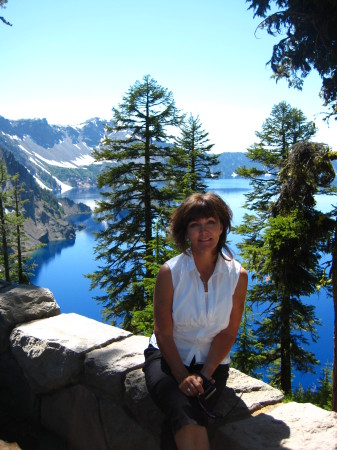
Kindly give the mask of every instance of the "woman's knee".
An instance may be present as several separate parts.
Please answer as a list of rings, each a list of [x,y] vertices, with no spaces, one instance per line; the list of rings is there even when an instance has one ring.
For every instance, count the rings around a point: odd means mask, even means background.
[[[185,425],[178,430],[174,436],[175,441],[178,449],[205,450],[209,450],[209,444],[208,435],[206,427],[200,425],[194,424]]]

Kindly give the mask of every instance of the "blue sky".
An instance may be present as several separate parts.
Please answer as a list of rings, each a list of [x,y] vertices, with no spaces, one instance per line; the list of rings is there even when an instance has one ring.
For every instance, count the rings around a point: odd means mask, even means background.
[[[325,142],[337,151],[337,123],[332,119],[329,126],[324,122],[322,112],[326,111],[318,95],[321,82],[315,71],[305,80],[303,92],[289,89],[285,80],[276,84],[266,63],[270,58],[273,44],[278,41],[260,31],[255,33],[258,22],[244,0],[94,0],[8,0],[7,7],[0,12],[13,26],[0,25],[0,51],[1,59],[0,82],[0,114],[8,119],[31,118],[46,118],[50,124],[75,125],[93,117],[110,119],[112,106],[117,106],[130,86],[148,74],[173,93],[177,107],[188,114],[198,115],[217,153],[228,151],[244,151],[256,141],[255,131],[260,131],[263,121],[269,116],[273,106],[283,100],[303,111],[308,120],[314,120],[319,129],[314,141]]]

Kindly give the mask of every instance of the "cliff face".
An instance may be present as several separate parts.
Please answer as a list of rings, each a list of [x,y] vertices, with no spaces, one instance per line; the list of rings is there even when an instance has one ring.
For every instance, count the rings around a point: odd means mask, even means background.
[[[7,151],[0,146],[0,157],[5,163],[9,175],[19,174],[19,183],[24,189],[21,195],[21,199],[27,201],[24,205],[24,213],[26,220],[24,228],[28,238],[27,246],[34,245],[38,243],[46,243],[56,240],[62,240],[75,239],[76,227],[65,219],[71,213],[75,214],[84,213],[90,214],[91,210],[85,205],[77,205],[72,202],[65,199],[57,199],[51,192],[39,187],[35,181],[33,176],[19,163],[16,160],[11,152]]]
[[[74,187],[91,187],[96,186],[96,179],[102,165],[94,164],[94,159],[91,155],[93,148],[97,147],[104,134],[106,122],[97,118],[91,119],[76,127],[66,126],[50,125],[46,119],[33,119],[9,120],[0,116],[0,146],[13,154],[18,162],[24,166],[34,177],[39,186],[55,191],[61,191],[65,186]]]
[[[156,406],[148,394],[142,370],[148,339],[76,314],[62,314],[51,292],[47,289],[30,286],[8,286],[0,284],[0,375],[1,385],[0,408],[0,439],[14,440],[23,448],[61,448],[109,450],[113,449],[128,450],[159,450],[163,414]],[[217,410],[222,412],[224,417],[208,426],[212,450],[229,449],[261,450],[280,449],[316,449],[335,450],[337,445],[337,415],[309,404],[282,403],[283,394],[267,384],[246,375],[231,368],[226,390],[217,405]],[[32,430],[41,430],[42,425],[59,445],[47,446],[39,432],[32,436]],[[30,429],[20,434],[23,423],[30,423]],[[7,435],[1,434],[3,421],[7,421]],[[27,438],[31,438],[30,445],[26,445]]]

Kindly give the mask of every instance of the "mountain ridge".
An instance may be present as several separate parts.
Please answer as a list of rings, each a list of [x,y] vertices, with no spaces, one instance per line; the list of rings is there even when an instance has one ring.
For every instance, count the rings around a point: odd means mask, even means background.
[[[0,145],[12,153],[19,163],[25,166],[28,171],[33,175],[40,187],[56,192],[64,191],[72,187],[85,187],[87,181],[81,171],[94,164],[94,159],[91,155],[93,148],[98,145],[104,134],[106,121],[96,118],[91,119],[77,126],[70,126],[50,125],[46,119],[31,119],[9,120],[0,115]],[[68,177],[61,173],[61,179],[56,175],[60,175],[60,169],[79,169],[79,174],[73,186],[67,185]],[[98,169],[92,170],[97,176]],[[81,179],[85,180],[81,184]]]
[[[104,137],[106,125],[112,125],[112,123],[97,117],[89,119],[81,124],[72,126],[68,125],[50,125],[46,119],[28,119],[10,120],[0,116],[0,145],[14,155],[15,159],[31,173],[39,186],[55,193],[64,192],[72,188],[87,188],[96,187],[96,179],[106,163],[96,163],[92,155],[93,149],[97,148]],[[224,152],[219,155],[219,164],[212,169],[220,172],[220,178],[230,178],[235,177],[237,168],[244,165],[248,168],[257,165],[247,157],[246,152]],[[333,161],[335,169],[337,171],[337,162]]]
[[[24,194],[27,201],[25,207],[27,220],[25,224],[26,232],[32,242],[46,243],[54,240],[75,239],[75,229],[73,225],[66,220],[67,215],[78,213],[90,213],[90,209],[84,205],[71,204],[67,199],[57,198],[53,195],[74,188],[89,188],[96,187],[97,177],[106,164],[95,162],[92,153],[93,149],[98,147],[105,134],[105,128],[108,122],[96,117],[75,126],[50,125],[46,119],[31,119],[9,120],[0,115],[0,155],[5,161],[9,174],[19,173],[19,179],[25,190]],[[219,164],[212,169],[220,172],[220,178],[235,178],[237,168],[244,165],[251,168],[255,163],[248,158],[245,152],[224,152],[219,155]],[[335,161],[334,166],[336,171],[337,162]]]
[[[13,153],[16,159],[32,173],[38,184],[42,187],[56,192],[65,191],[70,188],[85,188],[96,186],[96,180],[99,173],[102,169],[102,164],[97,164],[92,156],[93,149],[98,147],[105,134],[105,126],[112,123],[96,117],[88,120],[81,124],[73,126],[50,125],[46,119],[31,119],[9,120],[0,115],[0,144]],[[243,152],[225,152],[219,155],[219,165],[213,170],[220,170],[222,178],[231,178],[239,165],[249,165],[249,161]]]

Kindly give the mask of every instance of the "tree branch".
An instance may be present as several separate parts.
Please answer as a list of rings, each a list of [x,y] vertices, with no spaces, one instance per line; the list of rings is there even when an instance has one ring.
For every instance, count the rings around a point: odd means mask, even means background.
[[[6,21],[4,17],[0,16],[0,20],[7,25],[12,26],[12,24],[7,21]]]

